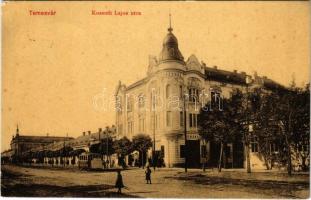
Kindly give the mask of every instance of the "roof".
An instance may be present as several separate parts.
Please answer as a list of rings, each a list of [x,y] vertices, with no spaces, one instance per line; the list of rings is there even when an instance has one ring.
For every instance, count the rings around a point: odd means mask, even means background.
[[[66,137],[50,136],[35,136],[21,135],[17,135],[19,136],[15,136],[12,140],[12,142],[16,141],[16,140],[25,142],[40,143],[53,143],[55,141],[61,141],[75,139],[71,137]]]
[[[145,82],[146,79],[147,81],[148,77],[146,77],[142,79],[135,82],[131,84],[127,87],[126,86],[126,90],[128,90],[136,87],[137,86],[138,86]]]
[[[169,32],[164,39],[163,43],[163,47],[162,50],[159,55],[159,62],[165,61],[168,60],[173,60],[184,61],[184,58],[181,53],[178,47],[178,43],[177,39],[174,34],[170,31]]]
[[[99,133],[99,131],[92,133],[85,132],[85,135],[82,135],[74,139],[69,140],[69,141],[67,140],[65,144],[67,146],[75,147],[79,146],[83,145],[82,146],[99,142],[99,137],[102,141],[102,139],[106,139],[108,135],[111,136],[113,136],[115,132],[115,127],[112,127],[108,129],[110,132],[110,134],[107,134],[107,129],[105,129]],[[64,146],[64,142],[62,141],[58,141],[60,142],[53,143],[46,146],[46,148],[56,149],[61,148]]]
[[[207,80],[212,80],[224,82],[229,83],[241,84],[245,84],[246,77],[246,73],[245,72],[237,73],[239,72],[234,72],[223,70],[217,69],[216,67],[212,68],[209,67],[205,67],[205,76]]]
[[[268,89],[273,90],[286,90],[286,87],[272,80],[265,77],[263,77],[263,86]]]

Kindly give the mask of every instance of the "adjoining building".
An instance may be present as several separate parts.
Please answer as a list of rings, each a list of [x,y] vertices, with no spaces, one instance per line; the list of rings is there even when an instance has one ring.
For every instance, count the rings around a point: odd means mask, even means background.
[[[23,153],[36,148],[40,148],[49,144],[52,144],[56,142],[72,140],[74,138],[70,137],[65,137],[51,136],[45,135],[47,136],[42,136],[24,135],[20,135],[18,125],[17,127],[15,136],[13,135],[10,145],[11,147],[11,155],[14,156],[19,156]]]
[[[168,32],[163,41],[162,49],[158,57],[152,56],[149,57],[149,64],[146,77],[128,86],[119,82],[115,92],[116,100],[116,125],[118,138],[125,136],[130,139],[135,135],[141,133],[148,134],[151,138],[155,140],[155,151],[162,155],[166,167],[182,166],[185,161],[185,149],[184,126],[186,125],[189,167],[200,167],[206,156],[210,165],[217,163],[218,156],[216,144],[209,142],[206,144],[202,141],[198,133],[198,129],[197,118],[201,107],[205,105],[208,101],[214,101],[221,104],[221,97],[228,98],[237,89],[243,92],[247,91],[247,87],[260,87],[267,90],[273,90],[283,86],[265,77],[261,77],[256,74],[252,76],[246,74],[245,72],[229,71],[218,69],[217,66],[209,67],[203,61],[199,62],[198,58],[192,54],[186,61],[178,47],[178,41],[173,32],[172,27],[168,27]],[[244,151],[244,147],[242,141],[232,144],[228,144],[225,148],[226,162],[227,166],[235,167],[239,168],[245,166]],[[256,154],[258,150],[256,141],[251,142],[252,147],[251,158],[255,168],[265,167]],[[186,121],[184,118],[184,110],[186,110]],[[252,80],[250,85],[246,80]]]
[[[70,137],[41,136],[24,135],[20,135],[18,126],[17,128],[15,136],[12,137],[11,144],[11,149],[1,153],[1,158],[3,163],[10,162],[23,164],[24,163],[42,164],[54,166],[79,166],[80,155],[84,153],[86,155],[92,154],[94,156],[98,154],[100,162],[107,163],[109,162],[111,167],[117,162],[117,158],[115,154],[113,155],[108,150],[108,146],[102,147],[103,148],[101,153],[97,153],[99,146],[104,144],[108,144],[108,140],[114,141],[116,137],[115,132],[116,134],[115,126],[113,125],[110,127],[106,127],[106,129],[99,128],[96,132],[87,131],[82,133],[82,135],[76,138]]]

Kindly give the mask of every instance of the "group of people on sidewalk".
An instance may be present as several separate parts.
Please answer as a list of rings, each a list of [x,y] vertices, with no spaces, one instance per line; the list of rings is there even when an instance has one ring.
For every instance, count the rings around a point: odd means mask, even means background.
[[[117,178],[115,186],[118,190],[117,192],[120,194],[121,193],[121,189],[125,187],[123,183],[123,179],[121,174],[121,170],[118,170],[117,173]],[[151,174],[152,172],[149,166],[148,165],[145,171],[145,174],[146,184],[151,184]]]

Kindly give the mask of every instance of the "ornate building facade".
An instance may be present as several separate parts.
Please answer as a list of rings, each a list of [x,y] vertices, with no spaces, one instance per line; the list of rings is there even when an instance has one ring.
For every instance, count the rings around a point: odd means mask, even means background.
[[[252,86],[259,86],[267,89],[281,86],[266,77],[260,77],[256,75],[250,76],[243,72],[219,70],[217,66],[209,67],[203,62],[199,62],[196,56],[192,54],[186,61],[178,47],[178,41],[173,33],[173,29],[169,27],[168,32],[163,41],[162,49],[158,57],[152,56],[149,57],[149,64],[146,77],[128,86],[119,82],[116,91],[116,122],[117,134],[119,138],[125,136],[130,139],[135,135],[141,133],[150,135],[151,138],[155,140],[155,150],[162,154],[166,167],[182,166],[185,161],[185,125],[186,125],[188,157],[189,161],[189,167],[199,167],[204,160],[206,154],[210,163],[217,160],[219,153],[215,152],[215,144],[202,142],[198,133],[197,118],[202,106],[209,102],[213,102],[221,105],[221,97],[230,97],[233,91],[238,89],[245,92],[248,86],[247,79],[252,80]],[[229,144],[225,147],[227,164],[233,167],[243,167],[244,157],[243,143],[238,144]]]

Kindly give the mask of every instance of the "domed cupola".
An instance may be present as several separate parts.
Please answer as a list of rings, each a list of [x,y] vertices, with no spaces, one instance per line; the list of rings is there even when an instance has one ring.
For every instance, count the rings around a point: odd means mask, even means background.
[[[178,41],[177,39],[172,32],[173,30],[171,27],[171,21],[170,23],[170,27],[168,28],[168,32],[166,36],[163,41],[163,47],[161,52],[159,55],[159,62],[174,60],[180,61],[184,62],[184,58],[178,48]]]

